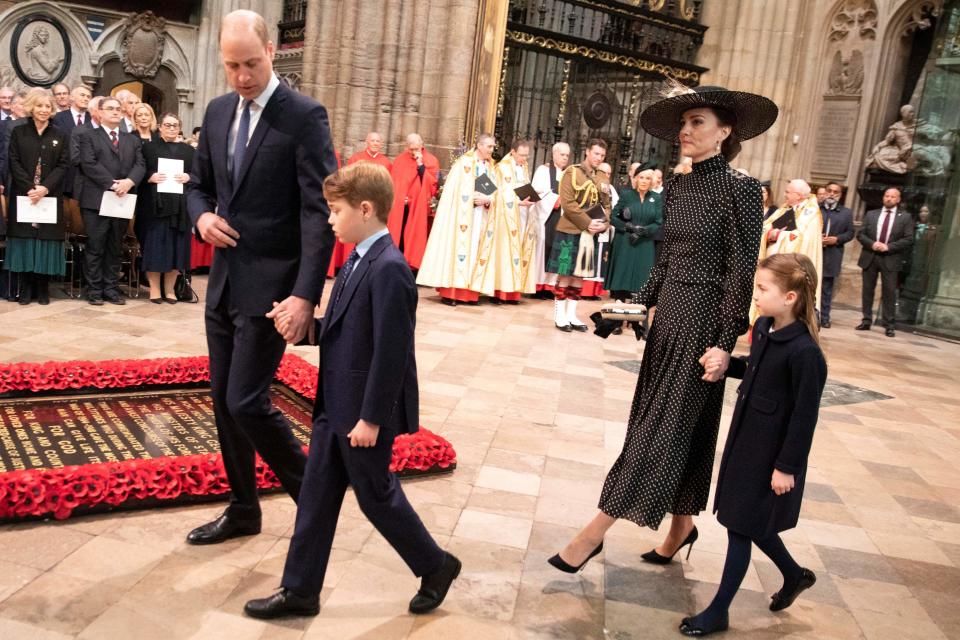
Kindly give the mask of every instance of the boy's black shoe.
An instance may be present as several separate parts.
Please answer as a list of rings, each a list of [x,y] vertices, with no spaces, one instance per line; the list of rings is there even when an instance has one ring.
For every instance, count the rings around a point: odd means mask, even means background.
[[[249,600],[244,607],[244,612],[249,616],[260,619],[272,619],[291,616],[315,616],[320,612],[319,596],[301,596],[286,588],[282,588],[274,594],[266,598]]]
[[[440,569],[435,573],[423,576],[420,589],[410,602],[409,611],[415,614],[427,613],[437,608],[444,600],[450,587],[460,572],[463,564],[456,557],[445,551],[445,559]]]

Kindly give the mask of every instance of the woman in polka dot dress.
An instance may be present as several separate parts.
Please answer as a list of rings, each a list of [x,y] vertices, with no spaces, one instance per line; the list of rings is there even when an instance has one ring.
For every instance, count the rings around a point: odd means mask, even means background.
[[[656,530],[667,513],[673,514],[667,536],[659,547],[643,555],[645,561],[668,564],[678,550],[698,539],[692,517],[706,508],[723,399],[723,374],[738,337],[746,331],[762,226],[762,196],[759,182],[732,169],[728,163],[740,151],[740,141],[762,134],[776,120],[778,109],[769,98],[707,85],[693,90],[678,85],[662,100],[646,108],[640,124],[649,134],[675,142],[679,136],[682,155],[694,158],[692,173],[671,177],[664,188],[664,243],[661,255],[640,295],[640,303],[657,309],[647,339],[623,449],[605,480],[597,516],[549,563],[562,571],[575,572],[602,550],[604,533],[619,517]],[[707,374],[702,364],[707,358],[722,362],[721,370]]]

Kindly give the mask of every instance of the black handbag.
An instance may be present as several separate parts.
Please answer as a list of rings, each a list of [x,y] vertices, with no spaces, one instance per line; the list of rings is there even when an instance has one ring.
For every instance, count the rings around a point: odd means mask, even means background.
[[[199,301],[199,296],[196,294],[191,285],[191,275],[186,273],[181,272],[177,278],[174,287],[174,295],[179,302],[196,303]]]

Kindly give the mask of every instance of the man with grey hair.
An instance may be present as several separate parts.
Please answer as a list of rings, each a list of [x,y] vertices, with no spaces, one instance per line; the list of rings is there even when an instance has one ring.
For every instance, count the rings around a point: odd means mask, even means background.
[[[817,273],[817,289],[815,306],[819,313],[821,302],[821,283],[823,246],[822,239],[822,217],[819,204],[808,183],[800,178],[789,181],[784,192],[785,204],[764,221],[758,260],[762,260],[771,255],[779,253],[798,253],[807,256],[815,266]],[[756,306],[752,303],[749,323],[753,325],[758,316]]]
[[[0,89],[0,121],[14,120],[14,116],[12,110],[12,102],[16,93],[11,86],[2,86]]]
[[[406,149],[395,158],[390,168],[394,189],[394,199],[387,225],[392,237],[413,270],[419,270],[428,239],[428,225],[431,201],[437,195],[440,167],[439,160],[425,148],[422,137],[417,133],[411,133],[406,138]]]
[[[557,282],[557,274],[547,273],[546,263],[551,251],[556,231],[556,226],[561,214],[559,195],[559,181],[569,162],[571,151],[567,142],[558,142],[552,146],[551,161],[539,166],[533,174],[531,185],[537,192],[541,199],[532,206],[537,213],[542,228],[534,258],[540,271],[537,280],[538,291],[536,297],[543,299],[550,299],[554,297],[552,290]]]
[[[493,192],[483,192],[478,183],[490,182],[496,187],[496,177],[492,156],[495,146],[495,139],[490,133],[483,133],[478,136],[475,148],[462,155],[452,166],[447,177],[417,277],[417,284],[436,288],[444,305],[456,306],[460,302],[475,303],[479,302],[479,293],[471,289],[480,241],[480,235],[493,200]]]
[[[131,90],[123,89],[117,92],[115,96],[121,103],[123,114],[123,118],[121,122],[121,129],[125,132],[133,134],[136,130],[133,118],[135,109],[140,100]]]

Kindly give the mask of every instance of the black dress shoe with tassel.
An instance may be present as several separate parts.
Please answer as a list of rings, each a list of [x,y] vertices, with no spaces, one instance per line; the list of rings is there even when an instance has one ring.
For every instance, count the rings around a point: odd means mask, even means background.
[[[698,540],[698,531],[695,525],[686,538],[670,556],[664,556],[660,554],[654,549],[640,556],[644,561],[655,564],[665,565],[670,563],[675,555],[687,545],[688,549],[685,559],[689,559],[693,544]]]
[[[576,566],[571,565],[566,562],[557,554],[548,559],[548,563],[557,569],[566,573],[577,573],[581,571],[590,559],[591,559],[600,553],[603,549],[603,542],[601,542],[587,557],[580,565]]]

